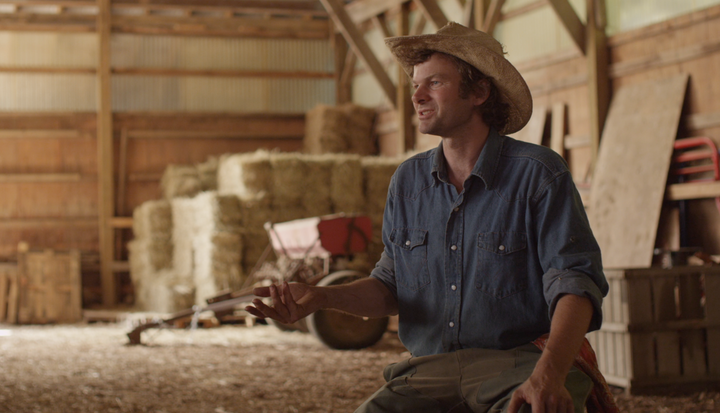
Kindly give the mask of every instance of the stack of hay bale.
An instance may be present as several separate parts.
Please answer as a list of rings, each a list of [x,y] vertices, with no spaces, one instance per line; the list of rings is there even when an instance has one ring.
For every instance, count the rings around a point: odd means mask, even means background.
[[[376,143],[373,138],[373,125],[376,114],[374,109],[367,108],[350,103],[337,106],[319,105],[306,113],[306,126],[304,144],[304,152],[311,154],[334,153],[345,153],[356,154],[365,156],[377,153]]]
[[[131,276],[136,292],[136,302],[139,307],[148,311],[165,312],[173,312],[186,307],[193,302],[194,294],[193,283],[188,279],[176,273],[173,268],[172,216],[170,202],[163,200],[149,201],[136,208],[133,215],[133,230],[136,238],[128,244],[130,254]]]
[[[353,261],[366,269],[371,268],[379,258],[383,248],[381,237],[382,217],[391,176],[403,158],[364,157],[354,154],[332,154],[314,155],[259,151],[223,156],[215,165],[217,191],[206,191],[183,197],[174,197],[168,201],[151,201],[136,209],[136,214],[142,221],[144,212],[162,205],[170,223],[166,223],[164,239],[169,248],[161,265],[166,272],[171,273],[174,281],[183,280],[182,285],[191,287],[193,292],[191,303],[204,304],[206,299],[225,289],[238,289],[245,277],[258,262],[270,241],[263,225],[267,222],[279,222],[334,213],[357,213],[369,215],[373,224],[373,238],[366,254],[362,254]],[[138,304],[148,309],[147,297],[152,295],[146,291],[146,277],[133,276]],[[131,246],[131,263],[144,258],[142,229]]]

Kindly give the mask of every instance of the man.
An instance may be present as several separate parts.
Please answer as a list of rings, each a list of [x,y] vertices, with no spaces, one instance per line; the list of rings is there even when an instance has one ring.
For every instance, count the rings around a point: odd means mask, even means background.
[[[524,79],[504,57],[502,46],[489,35],[451,22],[435,34],[389,38],[385,42],[412,79],[414,104],[421,132],[443,137],[438,148],[413,157],[399,166],[390,184],[382,231],[385,251],[369,278],[346,285],[321,288],[296,284],[257,289],[255,294],[272,298],[272,307],[257,300],[247,310],[258,316],[292,322],[324,307],[370,317],[399,313],[399,336],[413,357],[385,368],[386,384],[359,408],[357,412],[509,412],[558,413],[582,412],[593,382],[572,365],[588,331],[601,325],[601,302],[608,288],[602,272],[600,253],[566,164],[557,154],[543,147],[522,143],[501,135],[518,131],[528,122],[532,109],[532,98]],[[549,333],[543,352],[531,343]]]

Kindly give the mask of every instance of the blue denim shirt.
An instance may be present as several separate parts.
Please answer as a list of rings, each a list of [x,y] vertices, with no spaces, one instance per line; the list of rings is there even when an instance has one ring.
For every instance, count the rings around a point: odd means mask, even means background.
[[[397,297],[399,309],[399,337],[414,356],[437,354],[465,348],[507,349],[526,344],[549,331],[551,318],[558,299],[565,293],[588,297],[595,308],[590,330],[598,329],[602,323],[601,302],[609,287],[602,271],[600,251],[591,230],[578,193],[565,163],[555,152],[543,147],[518,141],[492,131],[461,194],[448,180],[442,146],[411,158],[401,164],[392,178],[388,193],[382,232],[385,249],[371,276],[383,282]]]

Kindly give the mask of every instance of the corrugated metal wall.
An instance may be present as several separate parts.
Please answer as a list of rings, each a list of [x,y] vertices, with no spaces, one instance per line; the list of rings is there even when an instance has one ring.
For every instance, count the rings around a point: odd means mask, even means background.
[[[113,75],[113,110],[117,112],[130,111],[181,111],[302,113],[321,103],[334,105],[335,89],[333,78],[286,78],[136,75]],[[333,72],[333,53],[329,41],[318,40],[262,39],[236,39],[201,37],[114,35],[112,41],[112,68],[141,68],[207,70],[244,70],[286,72]],[[60,74],[0,73],[0,111],[94,111],[96,106],[94,74]],[[0,66],[24,68],[94,68],[97,60],[97,37],[93,34],[60,34],[50,33],[0,32]]]

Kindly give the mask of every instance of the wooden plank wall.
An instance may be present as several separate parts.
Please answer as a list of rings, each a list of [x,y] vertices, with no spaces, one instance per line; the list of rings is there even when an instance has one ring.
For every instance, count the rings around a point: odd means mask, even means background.
[[[86,301],[98,292],[93,278],[97,270],[98,236],[98,179],[95,113],[2,113],[0,117],[0,189],[3,195],[0,199],[0,261],[16,260],[18,243],[26,242],[33,248],[62,250],[79,249],[83,255],[84,284]],[[115,154],[115,181],[120,182],[120,171],[124,170],[126,186],[125,201],[116,215],[130,216],[135,207],[148,200],[162,198],[159,181],[167,164],[190,164],[204,162],[211,156],[255,150],[259,148],[300,151],[304,132],[304,115],[163,113],[117,113],[113,119]],[[127,164],[121,167],[120,157],[123,133],[127,138]],[[122,237],[129,239],[133,236],[126,230]],[[116,256],[116,260],[122,260],[124,256]]]

